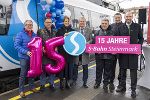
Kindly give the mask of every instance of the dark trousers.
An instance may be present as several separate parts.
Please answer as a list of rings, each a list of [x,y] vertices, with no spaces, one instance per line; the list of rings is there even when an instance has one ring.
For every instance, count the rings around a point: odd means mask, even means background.
[[[110,76],[112,64],[113,60],[109,59],[100,59],[96,58],[96,80],[95,80],[97,84],[100,84],[102,79],[102,74],[103,76],[103,80],[104,78],[103,83],[104,85],[108,85],[110,80]]]
[[[42,65],[43,72],[40,76],[40,85],[43,85],[43,87],[46,83],[47,79],[46,74],[45,65]],[[55,75],[53,74],[48,73],[48,81],[50,85],[54,85]]]
[[[87,83],[88,75],[88,64],[84,65],[82,65],[83,69],[83,78],[82,79],[85,84]],[[78,77],[78,65],[75,64],[73,71],[73,80],[76,81]]]
[[[65,68],[61,73],[60,71],[59,78],[61,79],[65,78],[67,80],[72,80],[73,78],[73,70],[74,64],[71,60],[70,62],[67,62]]]
[[[113,61],[111,69],[110,82],[111,83],[113,84],[115,77],[115,73],[116,69],[117,59],[113,60]],[[120,68],[119,66],[119,70],[118,79],[120,85]]]
[[[132,91],[136,90],[137,82],[137,69],[130,69],[131,85],[131,89]],[[120,86],[123,86],[121,87],[126,88],[126,75],[127,69],[125,69],[121,68],[120,71]]]

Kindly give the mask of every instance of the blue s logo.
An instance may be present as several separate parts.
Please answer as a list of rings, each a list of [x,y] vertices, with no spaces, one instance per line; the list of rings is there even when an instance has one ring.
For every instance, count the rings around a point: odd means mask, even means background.
[[[63,46],[64,48],[67,53],[74,56],[78,56],[84,52],[86,47],[86,40],[84,36],[80,33],[75,31],[69,32],[69,35],[64,38],[64,40],[65,44]]]

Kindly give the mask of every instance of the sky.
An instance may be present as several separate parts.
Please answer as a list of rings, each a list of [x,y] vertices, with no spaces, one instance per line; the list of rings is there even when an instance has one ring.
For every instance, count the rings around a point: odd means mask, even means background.
[[[121,8],[125,8],[123,9],[135,7],[145,6],[149,6],[149,4],[150,0],[105,0],[110,2],[119,1],[123,1],[123,2],[119,4]]]

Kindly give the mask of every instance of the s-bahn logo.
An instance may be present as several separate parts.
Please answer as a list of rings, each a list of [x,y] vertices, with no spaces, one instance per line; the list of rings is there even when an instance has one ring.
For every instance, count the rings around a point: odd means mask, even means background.
[[[66,52],[71,55],[76,56],[80,55],[81,54],[85,51],[86,45],[86,40],[84,36],[80,33],[75,31],[69,32],[69,35],[64,38],[65,44],[63,46]]]

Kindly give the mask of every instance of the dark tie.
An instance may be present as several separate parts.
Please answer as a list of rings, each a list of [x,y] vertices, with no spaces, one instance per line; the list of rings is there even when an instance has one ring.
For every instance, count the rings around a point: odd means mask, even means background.
[[[81,29],[81,32],[84,36],[84,31],[85,30]]]

